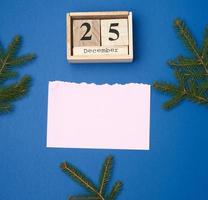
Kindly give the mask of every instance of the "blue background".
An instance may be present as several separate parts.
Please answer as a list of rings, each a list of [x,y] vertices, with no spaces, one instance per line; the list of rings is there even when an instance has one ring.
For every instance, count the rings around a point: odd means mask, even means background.
[[[179,54],[189,55],[178,39],[172,27],[173,20],[177,17],[184,19],[200,43],[204,28],[208,21],[208,0],[112,0],[21,0],[0,0],[0,40],[6,46],[16,34],[21,34],[24,38],[24,43],[20,53],[36,52],[38,56],[37,61],[19,70],[23,74],[30,74],[33,78],[33,86],[28,96],[15,104],[16,108],[14,112],[0,117],[0,200],[7,200],[49,200],[66,199],[71,195],[82,194],[84,190],[62,173],[59,167],[59,163],[65,160],[71,161],[75,165],[85,172],[96,182],[104,158],[110,154],[115,156],[116,162],[112,180],[121,179],[124,183],[124,188],[118,199],[123,200],[132,199],[153,200],[204,200],[208,199],[208,166],[207,145],[208,141],[207,114],[207,108],[186,102],[170,111],[161,110],[161,105],[168,97],[160,94],[152,89],[151,104],[151,151],[90,150],[68,149],[46,149],[47,102],[48,81],[55,80],[95,83],[99,84],[106,83],[117,83],[141,82],[151,84],[156,80],[165,80],[174,81],[171,70],[167,67],[166,62],[169,58],[173,58]],[[134,29],[135,61],[131,64],[68,64],[66,60],[66,37],[65,14],[70,11],[105,11],[108,10],[129,10],[134,12]]]

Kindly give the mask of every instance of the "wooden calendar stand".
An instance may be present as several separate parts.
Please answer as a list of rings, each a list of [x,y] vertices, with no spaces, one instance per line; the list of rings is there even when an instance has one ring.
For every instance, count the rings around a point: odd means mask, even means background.
[[[119,12],[97,12],[67,13],[67,60],[72,63],[94,63],[117,62],[133,62],[133,36],[132,17],[132,13],[127,11],[123,11]]]

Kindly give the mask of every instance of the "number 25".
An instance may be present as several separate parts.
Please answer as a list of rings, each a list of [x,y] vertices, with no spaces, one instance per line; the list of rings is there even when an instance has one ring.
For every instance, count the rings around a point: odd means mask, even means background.
[[[109,37],[109,40],[112,41],[118,40],[120,35],[119,31],[116,29],[114,28],[119,26],[119,23],[112,23],[110,24],[109,33],[112,33],[116,35],[116,36],[115,38]],[[90,31],[91,30],[91,26],[90,23],[86,23],[88,22],[84,23],[83,23],[80,28],[83,28],[81,27],[85,26],[87,30],[86,31],[84,35],[82,36],[81,40],[90,40],[92,39],[92,35],[88,36],[87,35]]]

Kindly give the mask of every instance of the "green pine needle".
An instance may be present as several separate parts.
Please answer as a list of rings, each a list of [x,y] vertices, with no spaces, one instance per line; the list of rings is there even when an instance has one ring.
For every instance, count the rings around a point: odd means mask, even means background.
[[[12,109],[12,105],[9,103],[0,103],[0,110],[1,114],[10,112]]]
[[[174,26],[180,38],[192,55],[192,57],[188,58],[181,56],[179,56],[174,60],[167,62],[174,71],[174,75],[178,83],[179,84],[172,84],[165,82],[160,82],[156,81],[153,86],[157,90],[163,93],[165,93],[171,96],[171,99],[162,105],[166,109],[170,109],[172,108],[181,102],[186,99],[195,103],[202,105],[208,105],[208,89],[207,85],[208,81],[208,27],[206,27],[203,41],[201,47],[198,46],[190,31],[189,30],[181,19],[175,19]]]
[[[112,188],[112,189],[108,197],[107,196],[107,200],[115,200],[122,188],[122,182],[118,181],[117,181]]]
[[[10,44],[9,43],[8,50],[6,52],[5,56],[7,59],[8,60],[12,59],[18,52],[18,51],[20,48],[22,41],[22,40],[21,36],[17,36],[19,35],[15,36]]]
[[[180,56],[174,60],[169,61],[168,64],[173,67],[195,67],[202,66],[201,62],[195,59],[189,58],[185,58],[182,56]]]
[[[99,192],[102,196],[104,194],[107,184],[110,178],[112,166],[113,158],[114,157],[111,156],[107,157],[103,165],[103,169],[102,169],[99,181]]]
[[[198,58],[200,53],[198,52],[198,48],[196,42],[188,28],[186,26],[184,22],[180,19],[176,19],[174,23],[174,26],[177,32],[179,37],[183,42],[189,51],[197,58]]]
[[[169,109],[173,107],[174,105],[178,104],[183,100],[184,94],[179,94],[174,96],[173,95],[172,100],[171,98],[168,102],[167,100],[163,105],[164,110],[165,109]]]
[[[0,89],[0,101],[2,102],[6,100],[8,102],[10,102],[18,99],[24,96],[27,92],[27,90],[30,84],[31,80],[32,79],[28,76],[24,76],[20,81],[5,87],[1,88]]]
[[[86,175],[71,164],[70,164],[66,162],[61,163],[60,167],[64,173],[68,175],[69,176],[81,186],[86,189],[89,193],[89,195],[79,195],[70,197],[70,200],[115,200],[122,187],[122,183],[119,181],[116,182],[113,187],[110,193],[111,194],[106,194],[106,187],[109,180],[112,167],[113,158],[112,156],[108,156],[105,160],[105,161],[102,168],[101,174],[99,180],[99,185],[97,188],[95,185]]]
[[[36,55],[34,54],[26,54],[28,55],[21,56],[17,58],[13,59],[7,63],[8,68],[9,67],[12,66],[10,67],[17,66],[21,66],[26,64],[36,58]]]
[[[8,70],[5,72],[0,74],[0,81],[1,83],[5,81],[6,80],[14,78],[17,76],[17,72],[12,71]]]
[[[0,44],[0,114],[2,114],[10,112],[13,108],[13,107],[12,103],[26,95],[29,89],[31,81],[30,77],[26,75],[24,76],[18,81],[9,85],[4,83],[8,80],[15,78],[19,75],[18,74],[15,70],[14,72],[14,67],[19,67],[24,65],[30,62],[36,58],[35,54],[29,54],[22,56],[17,57],[17,54],[20,48],[22,41],[21,37],[19,36],[15,36],[10,44],[6,51]]]

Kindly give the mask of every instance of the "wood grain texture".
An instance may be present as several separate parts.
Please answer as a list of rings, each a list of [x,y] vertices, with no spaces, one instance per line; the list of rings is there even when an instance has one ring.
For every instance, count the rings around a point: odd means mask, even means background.
[[[73,45],[74,47],[91,46],[100,46],[100,20],[73,20]],[[91,39],[87,40],[82,40],[83,36],[85,36],[86,33],[86,37],[91,37]],[[86,23],[90,25],[90,27],[89,32],[86,31],[88,30],[87,27],[85,25]]]
[[[102,46],[107,46],[124,45],[128,45],[129,43],[128,24],[128,20],[126,19],[111,19],[113,20],[108,19],[106,20],[101,20],[101,41]],[[119,35],[118,36],[115,32],[119,33]]]
[[[121,55],[117,56],[119,55],[111,56],[107,55],[97,56],[99,55],[95,56],[77,56],[75,55],[71,57],[69,61],[71,62],[69,63],[127,63],[132,62],[132,57],[128,55]]]
[[[68,15],[67,13],[66,18],[66,31],[67,47],[67,59],[69,60],[72,55],[72,30],[71,25],[72,27],[72,18],[69,13]]]
[[[133,16],[132,12],[129,12],[128,21],[129,38],[129,56],[131,57],[131,61],[133,61],[134,55],[133,47],[134,49],[133,40]]]
[[[99,19],[97,18],[102,19],[109,19],[116,18],[114,17],[121,19],[119,18],[123,19],[121,18],[127,18],[129,14],[129,12],[127,11],[112,11],[107,12],[71,12],[70,15],[73,19]]]

